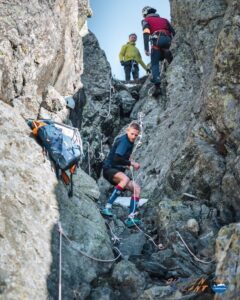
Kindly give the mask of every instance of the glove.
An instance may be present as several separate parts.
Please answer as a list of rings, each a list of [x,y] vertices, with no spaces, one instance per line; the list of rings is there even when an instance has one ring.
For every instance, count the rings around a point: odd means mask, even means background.
[[[125,64],[125,62],[124,61],[120,61],[120,63],[123,67]]]
[[[151,70],[149,68],[146,70],[147,74],[151,74]]]

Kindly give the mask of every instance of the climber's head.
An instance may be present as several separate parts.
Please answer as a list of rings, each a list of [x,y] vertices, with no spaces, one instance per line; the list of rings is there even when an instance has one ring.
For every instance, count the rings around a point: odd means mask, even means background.
[[[131,33],[129,36],[129,41],[131,42],[135,42],[137,39],[137,35],[135,33]]]
[[[135,122],[131,122],[128,127],[127,130],[127,135],[130,142],[134,143],[140,132],[140,128],[139,124]]]
[[[142,10],[142,14],[144,18],[145,17],[149,14],[152,13],[156,13],[157,10],[156,9],[149,6],[145,6]]]

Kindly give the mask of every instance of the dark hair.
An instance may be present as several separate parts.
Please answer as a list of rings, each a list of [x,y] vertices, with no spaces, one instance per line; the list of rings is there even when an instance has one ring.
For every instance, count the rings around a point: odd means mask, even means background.
[[[130,123],[128,127],[131,128],[135,129],[136,130],[140,131],[140,126],[136,121],[135,123],[134,121]]]
[[[129,38],[134,35],[134,37],[135,35],[137,39],[137,35],[135,33],[131,33],[130,35],[129,33]]]

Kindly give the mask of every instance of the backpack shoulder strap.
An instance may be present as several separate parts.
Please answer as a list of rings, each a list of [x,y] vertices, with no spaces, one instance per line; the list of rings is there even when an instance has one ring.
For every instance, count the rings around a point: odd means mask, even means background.
[[[47,124],[41,121],[35,120],[37,121],[32,121],[32,131],[35,137],[36,136],[38,135],[38,132],[39,128],[44,126],[47,125]]]

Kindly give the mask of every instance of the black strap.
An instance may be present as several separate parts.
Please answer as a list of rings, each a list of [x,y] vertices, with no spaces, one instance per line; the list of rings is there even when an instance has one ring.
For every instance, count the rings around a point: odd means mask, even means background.
[[[68,193],[68,195],[70,198],[73,197],[73,175],[71,172],[70,177],[70,189]]]
[[[57,165],[56,167],[56,163],[55,165],[54,163],[56,176],[58,180],[61,178],[61,171],[59,167]]]

